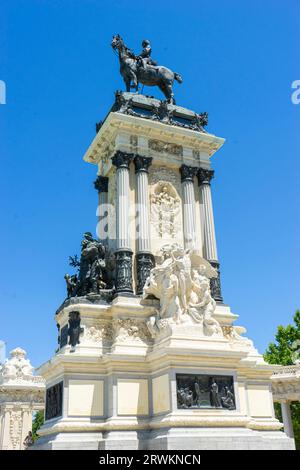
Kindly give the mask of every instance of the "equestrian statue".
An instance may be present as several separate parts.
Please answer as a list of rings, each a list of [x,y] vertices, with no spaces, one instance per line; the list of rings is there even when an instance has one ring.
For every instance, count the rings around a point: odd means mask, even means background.
[[[182,83],[182,77],[177,73],[163,66],[159,66],[151,57],[151,47],[149,39],[142,42],[142,52],[137,56],[127,47],[119,34],[113,37],[111,44],[112,48],[118,52],[120,64],[120,71],[126,86],[126,91],[130,92],[132,87],[137,93],[139,83],[148,86],[158,86],[165,96],[168,103],[175,104],[173,89],[174,78],[178,83]]]

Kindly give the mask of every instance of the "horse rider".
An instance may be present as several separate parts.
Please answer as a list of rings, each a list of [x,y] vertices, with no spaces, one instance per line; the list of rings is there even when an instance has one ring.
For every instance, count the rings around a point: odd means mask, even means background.
[[[142,51],[138,57],[137,55],[137,58],[138,66],[144,68],[147,66],[145,65],[151,65],[155,66],[157,65],[157,61],[152,60],[151,55],[152,48],[149,40],[143,40],[142,45]]]

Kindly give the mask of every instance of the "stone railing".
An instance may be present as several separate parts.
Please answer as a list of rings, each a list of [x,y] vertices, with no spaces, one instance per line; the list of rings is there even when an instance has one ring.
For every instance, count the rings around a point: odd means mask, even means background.
[[[295,365],[281,366],[275,369],[274,368],[272,379],[279,379],[285,377],[295,377],[299,376],[300,378],[300,364]]]

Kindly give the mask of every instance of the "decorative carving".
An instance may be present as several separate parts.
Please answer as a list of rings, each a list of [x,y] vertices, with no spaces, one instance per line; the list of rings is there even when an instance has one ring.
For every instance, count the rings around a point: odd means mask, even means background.
[[[164,181],[160,181],[155,187],[150,199],[151,203],[151,221],[153,224],[159,237],[163,238],[164,235],[170,238],[175,238],[179,228],[179,222],[178,217],[180,213],[180,205],[181,203],[176,190],[171,183]]]
[[[234,410],[236,409],[233,383],[233,376],[213,376],[202,374],[193,375],[191,374],[176,374],[177,390],[177,404],[178,408],[214,408]]]
[[[152,161],[152,157],[145,157],[138,155],[136,155],[134,159],[135,169],[135,173],[142,172],[144,172],[148,173],[149,166],[151,165]]]
[[[181,181],[182,183],[186,181],[190,181],[193,182],[194,177],[196,174],[198,170],[198,168],[192,167],[184,164],[180,167]]]
[[[154,256],[150,253],[146,253],[140,252],[142,253],[137,253],[136,257],[137,275],[137,293],[138,295],[142,294],[145,283],[150,274],[151,269],[154,267],[155,263]]]
[[[161,249],[162,257],[162,263],[152,269],[144,287],[143,294],[144,298],[151,294],[160,300],[160,309],[156,317],[149,320],[148,326],[152,336],[156,335],[160,330],[159,319],[168,318],[172,322],[178,324],[188,322],[201,324],[203,328],[204,335],[223,334],[218,322],[213,317],[214,311],[216,307],[216,301],[211,297],[210,286],[210,278],[217,276],[217,273],[211,265],[207,261],[202,258],[198,257],[197,262],[197,267],[192,270],[192,260],[190,251],[182,248],[175,243],[170,245],[166,245]]]
[[[95,342],[97,343],[102,341],[105,342],[109,342],[113,341],[115,333],[114,334],[114,329],[110,322],[106,321],[99,321],[96,326],[87,327],[85,328],[84,335],[84,339],[91,342]]]
[[[199,168],[197,175],[198,177],[198,181],[199,185],[206,184],[210,184],[211,179],[214,177],[214,170],[211,170],[203,168]]]
[[[125,292],[131,293],[133,292],[132,285],[132,252],[129,250],[120,250],[115,253],[116,259],[116,292],[118,293],[122,292],[127,293]]]
[[[26,359],[26,351],[20,348],[16,348],[10,352],[10,358],[6,360],[2,366],[0,364],[0,384],[9,383],[33,382],[35,377],[33,375],[34,368],[33,368],[28,359]],[[39,376],[39,381],[43,384],[43,379]]]
[[[129,170],[129,166],[132,160],[134,155],[130,153],[128,153],[118,150],[112,158],[112,162],[114,166],[116,166],[117,169],[121,168],[125,168]]]
[[[192,126],[194,126],[195,130],[203,130],[203,126],[204,128],[208,123],[208,113],[206,112],[204,112],[199,114],[195,113],[193,118],[192,121]]]
[[[50,387],[46,390],[46,403],[45,416],[45,420],[49,420],[58,417],[62,415],[62,409],[63,387],[63,383],[62,381]]]
[[[99,192],[103,192],[107,193],[108,191],[108,186],[109,178],[107,177],[102,176],[98,175],[96,180],[94,181],[94,185],[95,189]]]
[[[178,156],[182,156],[183,152],[183,147],[180,145],[175,144],[154,139],[149,139],[148,144],[149,149],[153,150],[160,153],[165,153],[172,154]]]
[[[185,113],[182,109],[178,110],[175,106],[169,104],[165,101],[153,100],[148,104],[144,105],[138,100],[139,94],[124,93],[118,90],[115,94],[116,99],[112,110],[124,114],[130,115],[149,120],[159,121],[165,124],[188,129],[199,132],[206,132],[204,128],[208,122],[208,117],[207,113],[201,113],[199,114],[195,113],[191,114],[191,112]]]
[[[130,339],[138,340],[147,343],[152,340],[149,331],[145,322],[136,320],[131,318],[119,318],[114,321],[115,333],[118,342],[125,342]]]
[[[138,144],[138,139],[137,135],[130,135],[130,143],[132,147],[137,148]]]
[[[23,423],[22,415],[22,411],[19,409],[13,409],[10,413],[10,424],[9,426],[10,438],[13,450],[20,450],[21,446],[22,430],[22,421]]]
[[[96,134],[98,133],[101,128],[103,124],[103,121],[100,121],[95,124]]]
[[[79,311],[71,311],[69,314],[69,326],[68,331],[69,341],[69,345],[71,345],[71,351],[72,353],[75,349],[76,345],[80,343],[80,339],[79,341],[80,336],[83,332],[83,328],[80,327],[81,320]]]

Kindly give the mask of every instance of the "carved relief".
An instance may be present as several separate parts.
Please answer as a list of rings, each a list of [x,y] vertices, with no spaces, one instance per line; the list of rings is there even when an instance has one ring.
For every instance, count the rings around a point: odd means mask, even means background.
[[[148,143],[149,149],[161,153],[166,153],[178,156],[182,156],[183,152],[183,147],[180,145],[166,142],[154,139],[150,139]]]
[[[10,427],[9,425],[10,438],[13,450],[19,450],[21,446],[22,428],[22,412],[19,410],[12,410],[10,414]]]
[[[135,148],[137,148],[138,144],[138,139],[137,135],[131,135],[130,138],[130,145]]]
[[[233,376],[212,376],[201,374],[192,375],[190,374],[176,374],[177,390],[177,405],[179,409],[196,408],[215,408],[232,410],[236,409],[233,382]]]
[[[155,186],[150,198],[151,208],[151,220],[158,236],[161,238],[165,237],[168,238],[175,238],[180,227],[180,199],[177,192],[171,183],[164,181],[160,181]]]
[[[145,322],[141,321],[137,321],[130,318],[119,319],[114,320],[114,325],[118,342],[126,342],[128,339],[140,341],[147,343],[151,340],[151,337],[149,331]]]
[[[58,417],[62,415],[63,397],[63,383],[62,381],[50,387],[46,390],[46,401],[45,420],[50,420],[50,419]]]
[[[107,321],[102,321],[98,323],[97,324],[97,325],[89,327],[85,327],[84,336],[84,340],[91,342],[97,343],[103,341],[112,341],[114,338],[114,330],[111,324]]]
[[[162,262],[152,269],[143,290],[143,297],[145,298],[149,295],[153,295],[160,300],[160,309],[157,313],[157,315],[150,318],[147,325],[151,334],[154,339],[157,334],[161,333],[161,319],[167,319],[171,323],[175,324],[186,323],[192,323],[199,324],[202,330],[204,335],[222,335],[222,331],[218,322],[213,316],[216,306],[216,301],[212,298],[210,288],[210,279],[217,276],[216,270],[212,267],[208,261],[198,256],[195,260],[189,250],[185,250],[177,244],[173,243],[174,244],[164,245],[161,250],[161,256]]]

